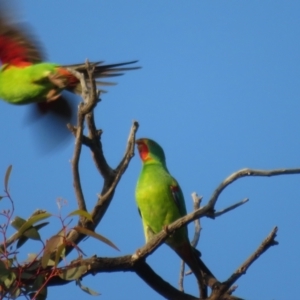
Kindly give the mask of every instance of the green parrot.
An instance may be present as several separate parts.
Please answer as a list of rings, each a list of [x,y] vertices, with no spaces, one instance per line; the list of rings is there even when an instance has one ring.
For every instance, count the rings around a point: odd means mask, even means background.
[[[142,161],[142,169],[137,184],[135,193],[136,201],[142,220],[146,243],[150,240],[153,235],[158,233],[169,224],[182,217],[187,214],[183,193],[177,181],[170,174],[167,168],[165,155],[161,146],[151,139],[141,138],[136,141],[139,154]],[[166,239],[166,244],[171,247],[190,268],[196,276],[203,297],[206,297],[206,288],[203,287],[204,274],[212,275],[199,257],[200,253],[194,248],[191,245],[188,238],[188,231],[185,225]]]
[[[34,104],[36,108],[36,116],[51,115],[55,119],[63,119],[65,125],[74,115],[75,106],[77,106],[73,99],[68,99],[67,93],[62,94],[63,91],[79,94],[81,93],[81,85],[77,78],[69,72],[67,68],[71,68],[80,72],[86,73],[85,64],[60,65],[56,63],[46,62],[40,46],[36,39],[33,36],[26,24],[13,22],[8,8],[6,2],[0,1],[0,60],[2,64],[0,68],[0,98],[8,103],[17,105]],[[132,61],[106,65],[101,61],[90,63],[95,67],[94,76],[96,79],[106,77],[120,76],[125,71],[138,69],[140,67],[123,67],[137,61]],[[97,81],[97,86],[114,84],[112,83]],[[55,126],[54,121],[52,126]]]

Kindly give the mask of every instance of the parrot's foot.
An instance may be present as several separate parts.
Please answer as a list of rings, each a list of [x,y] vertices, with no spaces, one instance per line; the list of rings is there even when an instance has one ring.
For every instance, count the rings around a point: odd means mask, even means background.
[[[52,83],[60,89],[62,89],[66,87],[66,83],[64,79],[60,76],[59,76],[56,74],[52,75],[49,75],[48,78],[50,81]]]
[[[61,97],[60,93],[58,93],[58,91],[54,89],[51,89],[46,96],[46,100],[47,98],[46,102],[51,102],[56,100]]]
[[[168,235],[170,233],[168,227],[168,225],[164,225],[163,228],[163,229]]]
[[[132,255],[132,259],[135,260],[139,259],[141,255],[141,253],[140,249],[137,249],[135,253]]]

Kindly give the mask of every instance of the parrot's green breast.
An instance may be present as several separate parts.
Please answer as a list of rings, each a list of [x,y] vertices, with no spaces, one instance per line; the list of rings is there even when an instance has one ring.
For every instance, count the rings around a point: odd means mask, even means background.
[[[21,68],[14,66],[9,66],[5,65],[1,67],[0,72],[0,98],[9,103],[14,104],[25,104],[37,102],[44,101],[48,92],[55,87],[54,84],[49,81],[48,76],[55,73],[57,66],[56,64],[48,63],[40,63]]]
[[[186,210],[183,197],[180,190],[180,208],[176,202],[172,194],[171,186],[179,186],[176,181],[161,164],[157,164],[144,164],[136,188],[136,200],[143,220],[144,230],[147,242],[151,236],[148,235],[149,230],[155,234],[161,231],[166,226],[186,214]],[[187,228],[183,227],[176,232],[165,242],[171,245],[180,243],[187,240]]]

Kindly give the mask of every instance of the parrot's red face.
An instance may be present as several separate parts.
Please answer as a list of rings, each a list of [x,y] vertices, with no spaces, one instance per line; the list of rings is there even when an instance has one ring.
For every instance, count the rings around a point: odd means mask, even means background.
[[[137,147],[139,152],[140,158],[141,156],[142,161],[145,161],[149,159],[150,158],[149,155],[149,150],[148,145],[147,145],[145,140],[141,139],[137,140],[136,141]]]

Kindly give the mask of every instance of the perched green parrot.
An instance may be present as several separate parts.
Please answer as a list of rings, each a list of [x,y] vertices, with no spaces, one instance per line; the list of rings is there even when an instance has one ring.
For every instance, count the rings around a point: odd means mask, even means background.
[[[167,168],[165,155],[161,146],[151,139],[143,138],[136,141],[137,146],[142,163],[142,169],[137,184],[135,194],[137,204],[142,220],[146,242],[150,240],[153,235],[158,233],[168,225],[187,214],[183,194],[178,183],[170,174]],[[203,285],[203,272],[210,275],[210,272],[199,257],[200,253],[192,247],[189,241],[187,228],[186,226],[181,228],[174,233],[166,240],[166,244],[170,246],[191,269],[196,277],[200,286]]]
[[[57,119],[63,119],[64,125],[71,120],[77,103],[68,99],[67,92],[62,95],[62,91],[66,91],[77,94],[81,94],[81,85],[77,78],[66,69],[71,68],[80,72],[86,73],[84,64],[65,65],[61,65],[54,63],[46,62],[38,42],[33,36],[26,24],[13,22],[9,10],[6,12],[6,3],[0,0],[0,60],[2,64],[0,68],[0,98],[9,103],[18,105],[29,104],[34,104],[36,107],[36,116],[51,114],[53,119],[52,127]],[[138,69],[138,67],[122,67],[137,62],[133,61],[105,65],[100,61],[91,63],[95,67],[94,76],[96,78],[110,77],[122,75],[122,72],[130,70]],[[97,85],[109,85],[113,83],[97,81]]]

